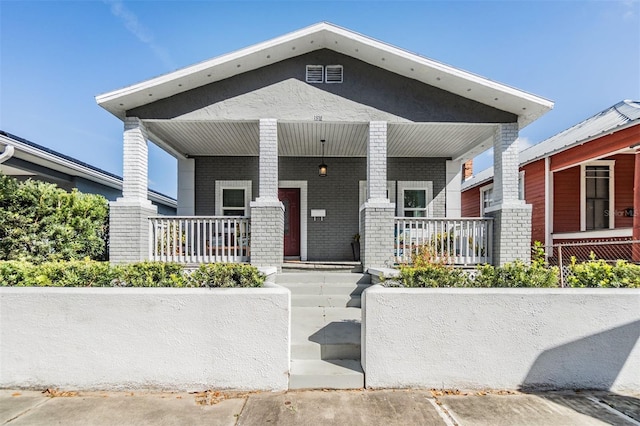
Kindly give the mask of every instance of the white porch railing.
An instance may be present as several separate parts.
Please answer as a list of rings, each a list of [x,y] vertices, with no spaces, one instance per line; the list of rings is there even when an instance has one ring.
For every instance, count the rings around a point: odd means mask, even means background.
[[[155,261],[170,261],[184,263],[245,262],[249,260],[250,252],[250,219],[246,217],[212,216],[160,216],[149,218],[150,233],[149,242],[149,259]]]
[[[493,222],[491,218],[459,218],[453,219],[415,218],[396,217],[395,222],[395,234],[394,254],[396,263],[411,263],[413,254],[417,254],[420,247],[426,246],[430,247],[430,254],[437,260],[456,265],[470,265],[491,263]]]

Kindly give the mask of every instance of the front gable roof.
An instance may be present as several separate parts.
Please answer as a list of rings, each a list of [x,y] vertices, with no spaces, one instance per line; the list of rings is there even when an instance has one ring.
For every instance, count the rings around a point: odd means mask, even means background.
[[[320,49],[330,49],[378,67],[484,104],[516,115],[521,128],[534,121],[553,107],[553,103],[545,99],[418,55],[328,23],[322,22],[268,41],[227,54],[139,83],[114,91],[97,96],[97,103],[119,118],[124,118],[127,111],[159,100],[249,71]]]

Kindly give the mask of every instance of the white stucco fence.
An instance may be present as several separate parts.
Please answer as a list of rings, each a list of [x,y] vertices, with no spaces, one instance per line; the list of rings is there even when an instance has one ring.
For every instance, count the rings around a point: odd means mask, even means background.
[[[268,282],[264,288],[230,289],[118,288],[0,288],[0,387],[57,387],[67,389],[161,389],[182,390],[227,389],[250,390],[287,390],[290,353],[290,291]]]
[[[363,292],[362,364],[365,371],[366,386],[372,388],[403,388],[407,387],[475,389],[483,388],[506,389],[605,389],[636,392],[640,390],[640,289],[420,289],[386,288],[376,284]]]

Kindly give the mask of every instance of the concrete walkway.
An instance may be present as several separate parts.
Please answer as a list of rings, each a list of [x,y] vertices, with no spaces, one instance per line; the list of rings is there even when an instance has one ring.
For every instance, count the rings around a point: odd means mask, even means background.
[[[289,271],[276,275],[276,283],[291,290],[291,363],[289,389],[357,389],[364,387],[364,375],[361,365],[361,292],[370,285],[370,277],[366,274],[326,270],[321,271],[311,270],[303,272]]]
[[[128,425],[329,425],[462,425],[640,425],[640,394],[631,395],[591,392],[553,392],[533,394],[476,393],[448,395],[436,391],[410,390],[293,391],[277,393],[235,393],[213,392],[191,393],[99,392],[61,393],[46,394],[34,391],[0,390],[0,425],[69,425],[123,426]]]

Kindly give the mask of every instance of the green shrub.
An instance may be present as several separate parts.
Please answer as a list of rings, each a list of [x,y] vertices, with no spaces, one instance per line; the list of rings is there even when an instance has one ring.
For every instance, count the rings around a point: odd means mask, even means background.
[[[0,286],[22,286],[27,280],[27,275],[32,265],[31,263],[23,261],[0,261]]]
[[[114,266],[115,275],[112,284],[116,286],[137,287],[184,287],[187,281],[185,277],[183,266],[176,263],[166,262],[147,262],[136,263]]]
[[[400,267],[400,284],[405,287],[490,287],[494,288],[503,287],[557,287],[559,279],[558,268],[554,267],[549,268],[540,263],[535,262],[530,266],[520,261],[512,262],[500,267],[494,267],[490,265],[483,265],[478,267],[478,273],[474,279],[470,278],[463,270],[450,266],[437,263],[430,264],[426,263],[419,267]]]
[[[81,287],[95,287],[111,285],[111,281],[116,275],[108,263],[87,260],[61,261],[47,262],[36,264],[24,261],[0,261],[0,282],[2,286],[30,286]]]
[[[25,260],[38,263],[47,261],[89,258],[99,260],[105,260],[108,217],[108,202],[102,195],[84,194],[74,189],[70,194],[53,184],[29,180],[22,182],[0,174],[0,260]]]
[[[203,264],[188,277],[188,286],[193,287],[262,287],[266,278],[264,274],[260,273],[256,267],[244,264],[224,263],[217,263],[213,264]]]
[[[103,287],[111,285],[111,281],[115,276],[114,272],[107,262],[100,262],[87,260],[78,261],[64,261],[46,262],[32,267],[28,275],[29,280],[32,286],[80,287]]]
[[[570,270],[571,274],[567,278],[567,282],[570,287],[592,287],[615,288],[625,287],[636,288],[640,288],[640,265],[631,264],[623,260],[619,260],[613,265],[601,259],[595,261],[595,256],[592,256],[591,260],[583,263],[577,263],[574,256],[571,260]]]
[[[466,287],[469,283],[469,278],[462,270],[437,264],[425,264],[420,267],[400,267],[400,276],[401,284],[405,287],[417,287],[421,288],[438,287]]]
[[[559,275],[559,271],[557,267],[547,267],[540,263],[534,262],[529,266],[518,260],[511,263],[507,263],[501,267],[495,267],[488,265],[483,265],[478,268],[479,273],[471,283],[472,287],[492,287],[496,288],[517,287],[539,287],[543,288],[558,287]]]
[[[143,262],[114,266],[106,262],[100,262],[86,259],[75,261],[58,261],[35,264],[24,261],[0,261],[0,286],[13,286],[82,287],[108,287],[112,286],[129,287],[262,287],[266,277],[253,266],[241,264],[204,264],[191,274],[187,273],[181,264],[158,262]]]

